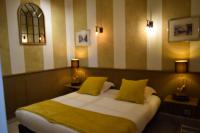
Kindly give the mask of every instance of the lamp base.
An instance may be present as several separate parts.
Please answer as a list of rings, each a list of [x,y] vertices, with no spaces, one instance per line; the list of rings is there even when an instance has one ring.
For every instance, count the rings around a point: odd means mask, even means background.
[[[189,101],[189,97],[187,95],[183,93],[174,93],[172,96],[173,99],[177,101],[185,102]]]

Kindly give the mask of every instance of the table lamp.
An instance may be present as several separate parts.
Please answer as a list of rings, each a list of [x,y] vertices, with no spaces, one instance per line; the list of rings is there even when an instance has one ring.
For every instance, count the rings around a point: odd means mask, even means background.
[[[79,68],[79,59],[71,59],[71,68],[76,68],[74,69]]]
[[[186,79],[182,78],[182,82],[180,86],[178,87],[177,88],[177,92],[173,94],[173,96],[175,100],[184,101],[188,101],[188,97],[185,93],[184,90],[186,87],[185,80]],[[188,72],[188,60],[176,60],[175,63],[175,72],[179,74],[184,74]]]
[[[74,70],[73,73],[71,84],[73,86],[79,86],[81,83],[81,78],[80,80],[78,72],[79,64],[79,59],[71,59],[71,68]]]

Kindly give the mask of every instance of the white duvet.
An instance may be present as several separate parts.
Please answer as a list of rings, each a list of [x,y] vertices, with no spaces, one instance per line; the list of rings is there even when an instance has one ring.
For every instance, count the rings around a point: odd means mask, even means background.
[[[152,119],[159,107],[160,103],[160,99],[156,96],[152,95],[148,97],[143,105],[141,104],[136,104],[134,103],[115,100],[116,95],[118,91],[119,90],[114,90],[112,89],[98,96],[93,96],[76,93],[76,92],[55,98],[54,100],[64,104],[88,110],[105,114],[109,114],[109,115],[122,117],[130,120],[134,122],[138,128],[138,132],[142,132],[145,127],[150,120]],[[39,133],[76,133],[78,132],[74,130],[58,124],[51,123],[46,120],[42,117],[33,113],[21,110],[17,110],[19,111],[16,111],[16,116],[17,118],[20,122],[22,124],[31,130],[36,132]],[[119,125],[112,125],[115,126],[121,126]]]

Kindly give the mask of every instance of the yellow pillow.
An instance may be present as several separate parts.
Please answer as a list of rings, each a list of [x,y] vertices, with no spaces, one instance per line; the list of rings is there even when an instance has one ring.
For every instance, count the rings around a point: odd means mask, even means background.
[[[118,94],[116,99],[118,100],[122,100],[132,102],[134,102],[138,104],[143,104],[144,102],[144,90],[148,81],[147,79],[143,80],[133,81],[135,80],[130,80],[122,79],[122,84],[120,88],[120,90]]]
[[[99,95],[101,90],[104,83],[107,79],[107,77],[88,77],[84,82],[78,92],[79,93],[84,94],[95,95],[93,96]]]

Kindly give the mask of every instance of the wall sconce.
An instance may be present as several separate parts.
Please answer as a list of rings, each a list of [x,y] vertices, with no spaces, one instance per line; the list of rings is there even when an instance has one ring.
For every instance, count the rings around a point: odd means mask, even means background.
[[[152,7],[151,3],[148,3],[148,8],[149,12],[147,20],[147,27],[149,28],[153,28],[154,23],[153,25],[152,14]]]
[[[152,28],[153,28],[153,21],[151,20],[147,20],[147,27]]]
[[[184,90],[186,87],[186,80],[182,75],[180,80],[183,80],[179,82],[181,83],[180,87],[177,87],[177,92],[173,94],[173,98],[174,100],[183,101],[188,101],[189,99],[187,95],[185,94]],[[188,72],[188,60],[176,60],[175,63],[175,72],[181,74],[179,73],[183,74]]]
[[[103,33],[103,27],[101,26],[96,26],[96,35],[100,34],[98,33]]]

